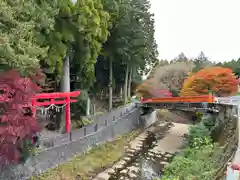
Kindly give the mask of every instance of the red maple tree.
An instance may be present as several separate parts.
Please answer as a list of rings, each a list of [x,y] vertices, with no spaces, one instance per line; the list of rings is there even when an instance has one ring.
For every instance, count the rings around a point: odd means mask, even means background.
[[[161,97],[172,97],[172,93],[170,93],[168,89],[155,87],[152,79],[149,79],[145,81],[137,87],[136,91],[139,97],[140,96],[144,98],[148,98]]]
[[[39,129],[35,117],[32,116],[31,110],[30,110],[32,106],[31,101],[32,97],[41,89],[30,79],[21,77],[16,71],[11,70],[9,71],[0,73],[0,102],[1,106],[0,119],[0,160],[1,164],[11,163],[19,160],[21,156],[20,149],[22,142],[27,139],[31,139],[33,134],[40,130]]]

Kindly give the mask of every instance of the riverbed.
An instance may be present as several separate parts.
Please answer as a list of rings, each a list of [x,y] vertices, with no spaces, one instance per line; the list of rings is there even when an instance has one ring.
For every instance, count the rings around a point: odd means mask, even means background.
[[[185,140],[184,136],[188,133],[188,129],[189,125],[185,124],[178,123],[164,122],[157,122],[134,140],[130,144],[125,156],[111,168],[106,170],[105,172],[99,174],[98,178],[94,178],[97,180],[101,179],[102,180],[155,180],[156,178],[160,179],[164,166],[171,162],[174,157],[185,145]]]

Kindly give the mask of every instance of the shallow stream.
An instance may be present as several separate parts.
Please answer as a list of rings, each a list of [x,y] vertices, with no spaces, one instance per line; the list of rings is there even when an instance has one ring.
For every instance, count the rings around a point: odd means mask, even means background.
[[[158,140],[163,138],[165,133],[171,126],[167,123],[166,125],[160,128],[159,128],[158,132],[148,132],[148,136],[147,137],[143,142],[143,144],[141,150],[131,156],[131,158],[128,162],[123,168],[119,169],[116,170],[114,174],[112,174],[109,180],[128,180],[126,179],[135,180],[153,180],[160,179],[161,173],[165,164],[162,162],[169,162],[173,159],[173,155],[167,154],[155,154],[150,150],[154,148],[154,147],[157,141]]]

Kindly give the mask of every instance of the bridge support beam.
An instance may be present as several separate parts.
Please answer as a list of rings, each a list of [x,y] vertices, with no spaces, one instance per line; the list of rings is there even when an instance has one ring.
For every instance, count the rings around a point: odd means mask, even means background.
[[[141,107],[142,113],[141,115],[149,114],[154,111],[154,108],[150,107]]]

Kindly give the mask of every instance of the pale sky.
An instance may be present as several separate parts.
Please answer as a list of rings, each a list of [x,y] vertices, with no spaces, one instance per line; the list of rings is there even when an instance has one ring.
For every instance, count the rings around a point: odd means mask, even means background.
[[[177,56],[180,52],[184,52],[187,57],[195,57],[202,51],[212,60],[217,62],[224,61],[229,61],[234,58],[240,58],[240,0],[151,0],[152,6],[152,11],[155,15],[155,26],[156,30],[155,34],[161,59],[166,59],[170,60]]]

